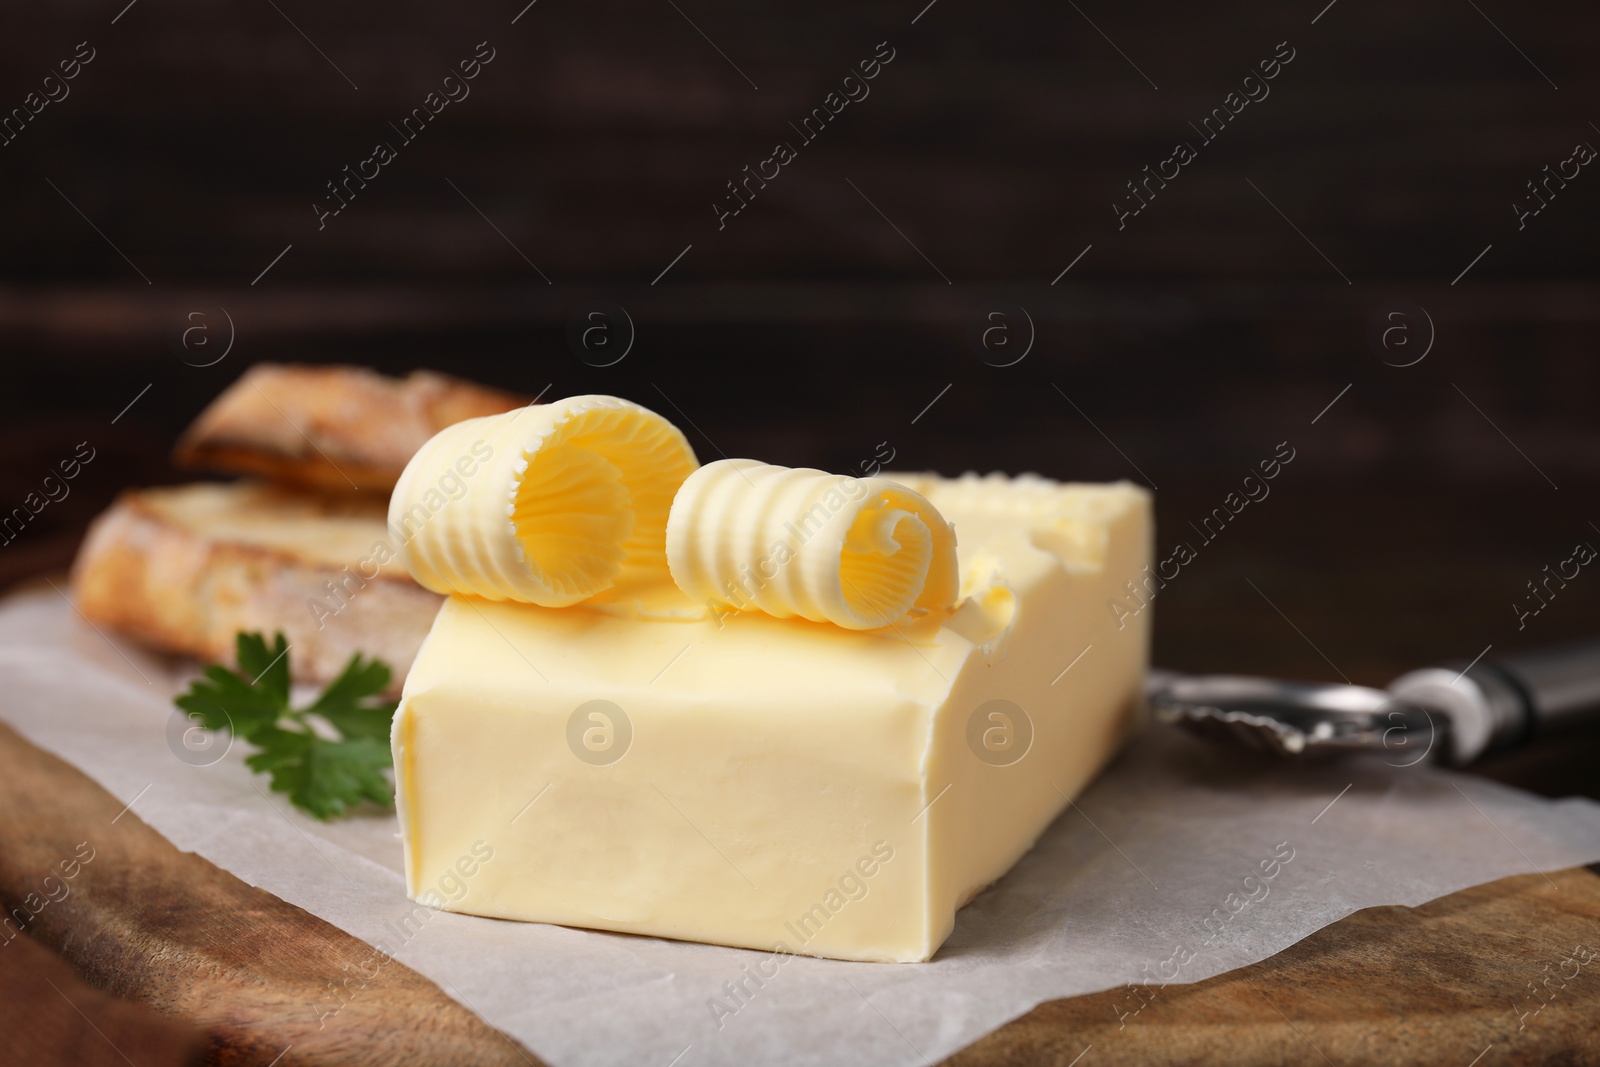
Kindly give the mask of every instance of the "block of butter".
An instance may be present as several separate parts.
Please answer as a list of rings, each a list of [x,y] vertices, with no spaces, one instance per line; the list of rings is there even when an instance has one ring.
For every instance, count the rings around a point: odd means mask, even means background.
[[[606,603],[553,607],[449,596],[407,679],[393,732],[409,895],[452,911],[862,961],[927,961],[952,931],[957,909],[1010,868],[1114,753],[1139,723],[1150,614],[1110,610],[1151,561],[1150,496],[1135,485],[1060,484],[1036,477],[896,475],[893,480],[924,496],[955,529],[961,583],[955,610],[863,631],[681,598],[680,611],[627,611]],[[433,888],[446,883],[466,888],[448,901]]]

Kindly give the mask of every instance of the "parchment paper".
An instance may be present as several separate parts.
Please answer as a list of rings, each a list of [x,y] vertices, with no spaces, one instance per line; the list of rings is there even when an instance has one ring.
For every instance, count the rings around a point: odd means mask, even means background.
[[[1305,767],[1225,752],[1155,726],[1062,815],[1014,871],[960,912],[953,936],[930,964],[883,965],[791,958],[776,967],[765,953],[438,913],[406,934],[398,923],[414,909],[404,896],[394,817],[373,815],[325,825],[299,815],[244,768],[242,744],[208,767],[185,764],[168,745],[171,700],[186,668],[144,654],[85,625],[60,592],[44,589],[0,602],[0,714],[29,739],[80,767],[171,841],[370,942],[381,941],[402,961],[554,1064],[912,1064],[936,1061],[1045,1000],[1134,983],[1191,982],[1265,958],[1354,910],[1376,905],[1413,905],[1498,877],[1600,861],[1600,806],[1584,800],[1551,801],[1423,764],[1405,769],[1375,759]],[[1125,1026],[1138,1026],[1139,994],[1129,989],[1117,1002]],[[339,1001],[331,994],[305,1010],[315,1016]],[[725,984],[743,981],[745,992],[735,1000]],[[758,986],[745,976],[773,972]]]

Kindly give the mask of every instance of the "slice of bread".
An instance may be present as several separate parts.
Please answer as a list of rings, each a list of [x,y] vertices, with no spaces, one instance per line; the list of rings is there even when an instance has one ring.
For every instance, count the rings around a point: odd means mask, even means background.
[[[418,586],[395,560],[382,499],[346,493],[343,497],[245,482],[127,491],[95,521],[78,555],[71,577],[77,604],[87,619],[167,651],[191,655],[206,661],[233,663],[235,636],[240,630],[286,633],[296,680],[325,682],[336,676],[355,651],[384,660],[395,670],[392,689],[396,694],[443,598]]]
[[[432,372],[416,371],[403,378],[388,377],[362,367],[256,364],[207,407],[179,441],[174,457],[180,466],[259,476],[271,481],[339,492],[389,493],[411,456],[432,436],[446,426],[471,417],[501,413],[526,403],[526,398]]]

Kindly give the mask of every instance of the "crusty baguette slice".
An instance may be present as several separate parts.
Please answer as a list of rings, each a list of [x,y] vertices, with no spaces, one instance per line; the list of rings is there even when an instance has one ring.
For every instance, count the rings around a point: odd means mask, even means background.
[[[418,586],[394,559],[381,500],[350,494],[340,497],[243,482],[127,491],[93,524],[75,563],[72,580],[76,601],[86,618],[164,650],[232,664],[237,631],[285,632],[297,680],[326,681],[337,675],[354,651],[385,660],[396,672],[392,688],[397,693],[443,598]]]
[[[356,490],[381,494],[390,491],[413,454],[440,429],[467,418],[500,413],[524,404],[527,399],[433,372],[419,371],[394,379],[363,368],[340,366],[309,366],[257,363],[207,407],[179,441],[173,457],[181,466],[260,476],[270,480],[341,492]]]

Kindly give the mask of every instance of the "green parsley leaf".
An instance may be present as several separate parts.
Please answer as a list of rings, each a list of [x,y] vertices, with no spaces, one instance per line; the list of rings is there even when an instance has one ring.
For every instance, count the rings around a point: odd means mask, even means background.
[[[251,684],[270,696],[281,706],[288,706],[290,691],[290,677],[287,653],[288,647],[285,637],[281,632],[277,633],[273,645],[268,646],[260,634],[241,632],[236,636],[236,657],[240,673],[251,680]]]
[[[291,794],[291,800],[325,819],[343,813],[347,804],[355,804],[364,799],[387,807],[391,802],[392,790],[384,771],[391,766],[391,751],[387,740],[381,742],[370,738],[360,738],[336,742],[314,737],[307,758],[309,780],[306,787]]]
[[[287,710],[287,700],[279,701],[227,668],[215,664],[205,669],[203,678],[192,683],[188,691],[177,698],[175,703],[208,729],[232,731],[237,736],[248,737],[256,730],[275,722]]]
[[[388,739],[397,703],[380,699],[394,676],[389,665],[355,653],[337,678],[307,708],[293,708],[290,696],[289,646],[282,632],[269,644],[261,634],[240,632],[236,642],[238,672],[214,664],[174,702],[206,729],[229,731],[259,750],[245,760],[251,770],[269,775],[271,790],[287,794],[295,806],[321,820],[330,819],[365,801],[386,807],[392,805],[392,788],[386,771],[393,765]]]
[[[374,659],[366,660],[357,652],[338,677],[328,685],[316,701],[306,711],[320,715],[346,736],[388,740],[396,703],[371,701],[389,686],[393,673],[385,662]]]

